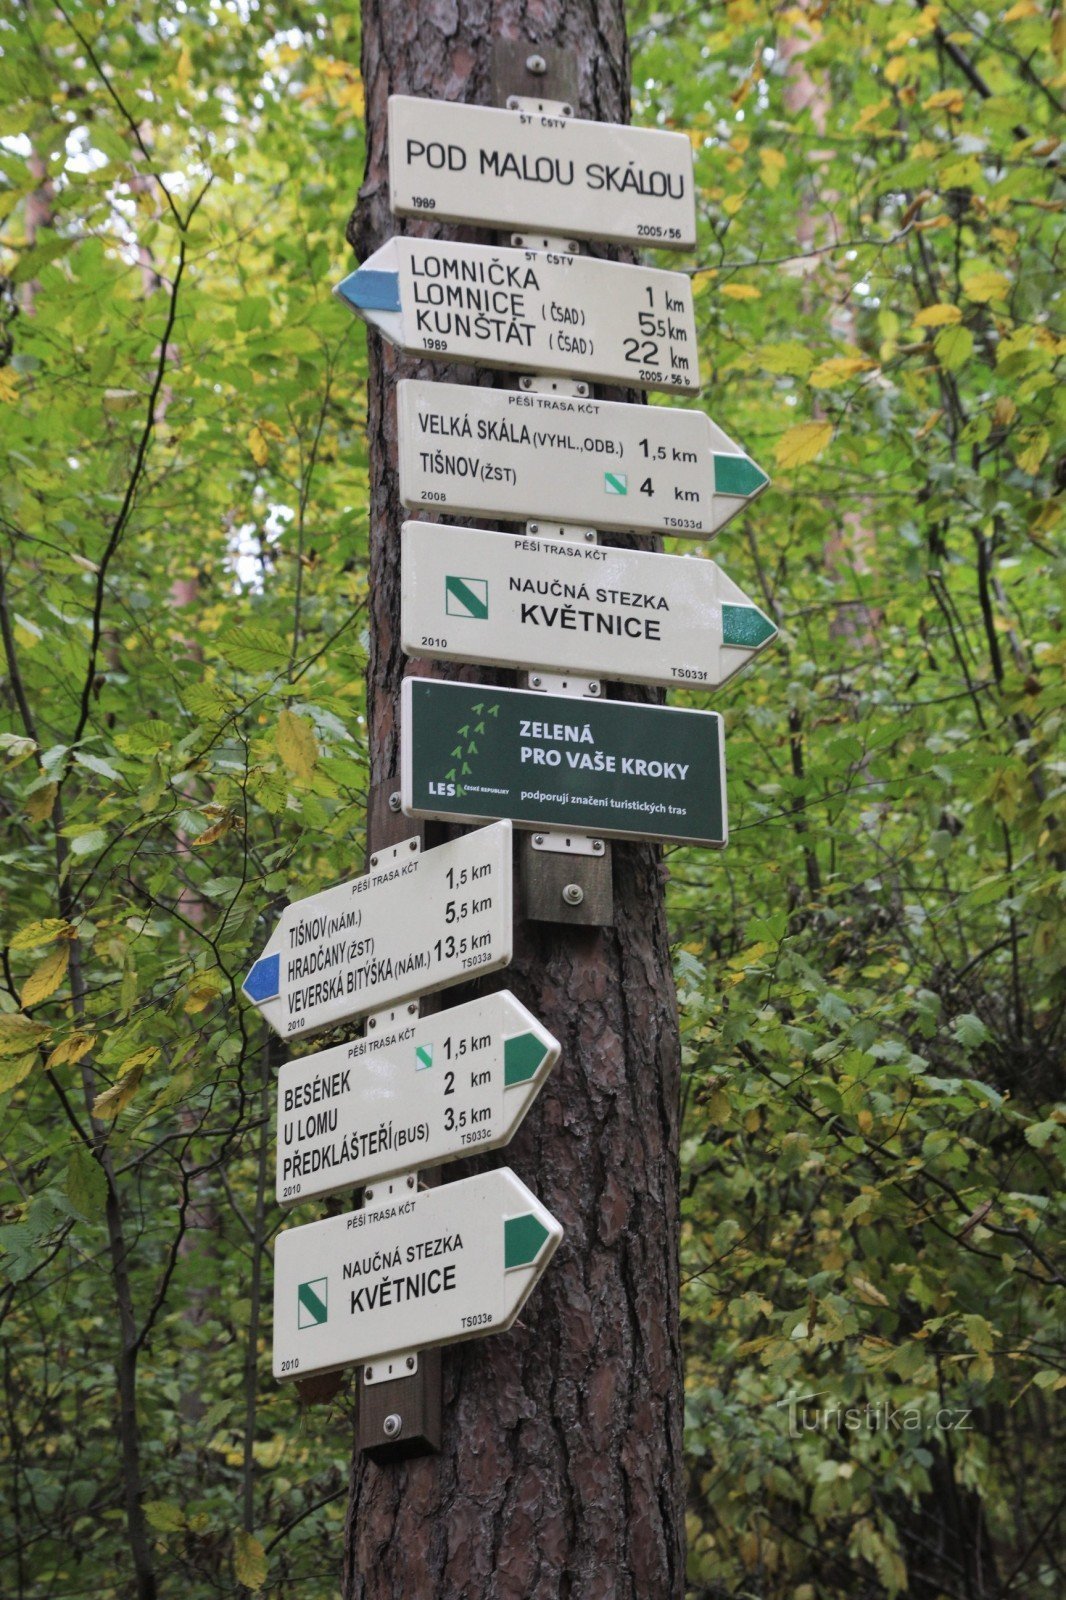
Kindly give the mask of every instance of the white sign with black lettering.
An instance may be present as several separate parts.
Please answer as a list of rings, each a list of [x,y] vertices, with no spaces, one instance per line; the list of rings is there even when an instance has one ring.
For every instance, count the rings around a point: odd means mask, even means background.
[[[649,684],[719,686],[744,666],[777,632],[772,622],[712,560],[618,549],[577,540],[528,537],[409,521],[402,528],[402,646],[409,655],[499,666],[518,666]]]
[[[691,282],[679,273],[603,261],[580,255],[519,250],[396,236],[339,284],[334,293],[396,346],[435,358],[678,392],[697,392],[700,382]]]
[[[397,384],[401,499],[405,506],[514,521],[532,517],[619,531],[656,531],[699,540],[713,535],[768,485],[769,477],[700,410],[637,405],[404,379]]]
[[[562,1238],[562,1227],[508,1167],[438,1187],[384,1195],[360,1210],[280,1232],[275,1243],[274,1338],[274,1376],[285,1380],[503,1331],[511,1325]]]
[[[400,1021],[387,1022],[387,1012],[373,1019],[378,1032],[283,1065],[278,1078],[277,1200],[283,1205],[351,1189],[415,1166],[431,1166],[508,1144],[558,1058],[560,1045],[509,991],[501,991],[417,1021],[399,1012]]]
[[[290,905],[283,913],[260,958],[253,965],[242,987],[276,1033],[291,1038],[419,995],[439,990],[507,965],[513,956],[511,824],[504,820],[422,853],[415,839],[380,854],[378,865],[365,875]]]
[[[447,221],[481,223],[496,229],[525,228],[627,244],[686,249],[696,244],[693,149],[686,134],[535,113],[392,95],[389,99],[389,165],[391,210],[400,216],[428,216]]]

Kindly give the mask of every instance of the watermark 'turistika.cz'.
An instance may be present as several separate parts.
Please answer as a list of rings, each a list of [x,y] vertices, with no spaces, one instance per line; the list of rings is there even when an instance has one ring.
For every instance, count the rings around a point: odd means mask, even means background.
[[[871,1400],[864,1404],[842,1405],[838,1403],[818,1405],[825,1391],[807,1395],[793,1396],[776,1403],[788,1411],[788,1436],[796,1439],[810,1433],[916,1433],[940,1431],[973,1431],[972,1410],[960,1407],[942,1407],[932,1410],[915,1402],[896,1404],[886,1400]]]

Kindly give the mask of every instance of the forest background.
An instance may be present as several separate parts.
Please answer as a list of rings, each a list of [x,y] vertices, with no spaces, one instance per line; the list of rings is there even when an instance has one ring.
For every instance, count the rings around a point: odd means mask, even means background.
[[[775,477],[771,489],[707,548],[780,625],[780,641],[710,703],[727,719],[732,833],[726,853],[667,852],[685,1059],[683,1258],[691,1599],[853,1600],[902,1594],[975,1600],[1066,1592],[1056,1541],[1062,1423],[1061,1111],[1053,1103],[1062,1044],[1062,564],[1055,550],[1061,320],[1063,16],[1037,0],[983,9],[903,3],[645,5],[631,8],[635,122],[684,129],[694,144],[701,230],[694,271],[706,409]],[[354,1396],[311,1410],[269,1376],[275,1042],[237,992],[282,904],[362,870],[366,770],[362,715],[366,585],[365,332],[329,294],[353,263],[343,233],[363,169],[358,16],[282,4],[118,4],[28,4],[0,13],[0,557],[3,952],[0,985],[2,1594],[24,1600],[126,1597],[146,1563],[161,1594],[336,1595]]]

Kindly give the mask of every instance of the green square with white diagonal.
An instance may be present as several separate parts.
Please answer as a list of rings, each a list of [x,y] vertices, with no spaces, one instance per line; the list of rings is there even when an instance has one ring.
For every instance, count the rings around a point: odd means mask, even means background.
[[[328,1316],[328,1279],[323,1277],[300,1284],[297,1291],[298,1307],[298,1329],[304,1329],[326,1323]]]
[[[485,620],[489,617],[489,586],[487,580],[465,577],[445,575],[445,588],[446,614],[470,619]]]

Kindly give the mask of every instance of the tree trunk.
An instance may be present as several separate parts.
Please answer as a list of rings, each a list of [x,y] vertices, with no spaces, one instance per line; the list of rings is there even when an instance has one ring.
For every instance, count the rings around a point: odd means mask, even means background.
[[[351,1600],[678,1600],[684,1591],[682,1420],[683,1387],[678,1304],[678,1142],[680,1055],[658,850],[647,845],[614,845],[615,927],[595,930],[522,922],[516,929],[516,959],[502,979],[561,1040],[563,1056],[511,1147],[479,1165],[510,1164],[565,1226],[565,1238],[518,1325],[509,1332],[444,1351],[442,1454],[386,1465],[355,1459],[347,1527],[344,1595]],[[521,39],[530,49],[561,46],[581,63],[579,115],[618,123],[628,117],[628,54],[621,0],[502,0],[457,8],[437,0],[363,0],[363,71],[367,100],[367,171],[349,236],[362,260],[394,233],[406,231],[472,239],[486,235],[393,219],[388,209],[386,105],[390,92],[489,104],[493,39]],[[369,335],[368,425],[371,450],[371,638],[368,674],[368,722],[375,811],[396,780],[399,757],[398,698],[404,663],[399,644],[399,524],[394,385],[399,377],[421,375],[451,382],[492,382],[490,375],[408,361]],[[407,671],[474,677],[415,661]],[[443,1174],[447,1182],[479,1167],[464,1161]],[[656,698],[630,688],[627,698]]]

